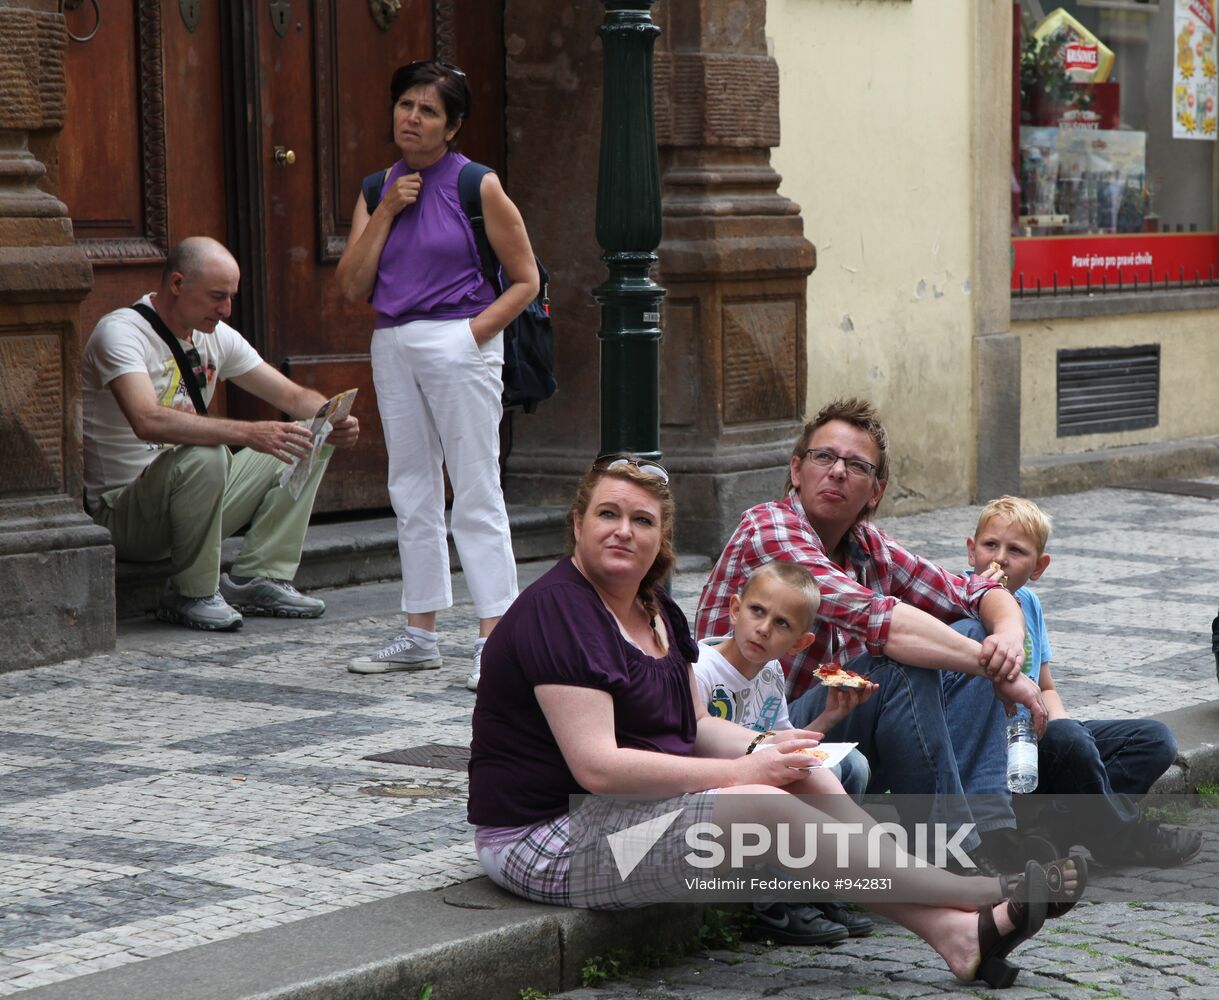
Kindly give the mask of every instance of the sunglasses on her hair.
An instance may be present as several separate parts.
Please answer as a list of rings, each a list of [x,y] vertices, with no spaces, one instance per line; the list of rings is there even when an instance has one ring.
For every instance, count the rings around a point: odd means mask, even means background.
[[[666,484],[669,482],[669,473],[661,466],[653,462],[639,461],[623,457],[607,456],[596,460],[593,467],[602,471],[608,471],[629,466],[637,469],[643,474],[654,477]]]
[[[441,59],[424,59],[414,60],[399,69],[399,73],[412,70],[419,67],[426,66],[434,66],[442,70],[455,77],[464,79],[467,75],[462,69],[454,64],[442,60]]]

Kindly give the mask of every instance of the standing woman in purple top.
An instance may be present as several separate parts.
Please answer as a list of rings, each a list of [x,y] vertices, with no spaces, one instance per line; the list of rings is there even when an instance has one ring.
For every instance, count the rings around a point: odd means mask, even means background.
[[[444,509],[443,464],[453,486],[452,531],[481,624],[467,687],[477,686],[483,643],[518,592],[505,505],[499,483],[499,424],[502,414],[503,329],[538,294],[538,274],[523,220],[493,172],[484,176],[480,187],[488,239],[503,267],[505,289],[498,297],[482,272],[473,231],[458,198],[458,173],[469,160],[453,148],[471,102],[464,72],[448,63],[423,59],[398,68],[390,84],[393,138],[403,157],[388,170],[380,201],[370,215],[362,195],[357,201],[348,243],[336,271],[340,288],[349,301],[369,300],[378,313],[371,348],[374,384],[389,457],[389,493],[397,518],[407,630],[379,651],[351,661],[348,669],[359,674],[437,668],[441,664],[435,628],[437,612],[452,605]]]

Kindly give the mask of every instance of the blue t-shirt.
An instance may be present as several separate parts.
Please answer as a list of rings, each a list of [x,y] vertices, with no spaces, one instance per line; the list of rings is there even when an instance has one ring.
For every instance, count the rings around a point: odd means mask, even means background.
[[[1053,656],[1039,599],[1031,589],[1026,586],[1020,588],[1013,594],[1021,606],[1025,621],[1024,652],[1025,656],[1022,672],[1039,684],[1040,669],[1042,664],[1052,660]],[[968,569],[965,575],[974,575],[974,570]]]
[[[1039,683],[1040,668],[1043,663],[1051,661],[1053,656],[1044,620],[1041,604],[1036,594],[1026,586],[1018,589],[1014,595],[1021,605],[1025,620],[1024,660],[1023,672]]]

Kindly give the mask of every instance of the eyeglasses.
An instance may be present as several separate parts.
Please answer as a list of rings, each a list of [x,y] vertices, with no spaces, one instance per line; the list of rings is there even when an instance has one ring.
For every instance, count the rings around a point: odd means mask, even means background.
[[[452,63],[437,59],[421,59],[411,61],[399,69],[398,73],[408,72],[422,66],[434,66],[457,78],[466,79],[466,73],[459,67]]]
[[[658,479],[666,485],[669,481],[669,474],[663,467],[653,462],[641,461],[623,457],[606,456],[596,460],[593,467],[604,472],[629,466],[637,469],[644,474]]]
[[[848,474],[858,477],[870,477],[877,472],[878,466],[861,459],[842,456],[828,450],[810,448],[805,451],[805,455],[818,467],[830,469],[841,459]]]

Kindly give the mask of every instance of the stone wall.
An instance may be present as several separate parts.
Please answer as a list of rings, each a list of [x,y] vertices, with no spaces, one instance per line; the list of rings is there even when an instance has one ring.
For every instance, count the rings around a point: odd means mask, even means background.
[[[669,292],[662,305],[661,445],[678,501],[678,543],[683,550],[716,554],[744,508],[775,495],[805,403],[805,287],[814,263],[813,247],[803,238],[799,207],[777,193],[780,179],[769,163],[770,147],[778,143],[778,68],[765,49],[765,4],[685,0],[654,5],[653,18],[662,29],[654,59],[656,125],[662,172],[664,232],[656,278]],[[575,479],[595,456],[599,442],[599,312],[589,292],[607,277],[594,236],[603,69],[597,32],[605,6],[591,0],[509,0],[506,7],[508,167],[509,191],[522,210],[536,250],[552,272],[552,314],[558,335],[559,394],[534,416],[519,417],[507,484],[511,500],[566,503]]]
[[[0,672],[61,660],[114,646],[113,552],[108,537],[81,509],[81,429],[79,383],[79,305],[93,283],[90,265],[74,242],[66,207],[47,190],[46,169],[39,157],[52,159],[65,111],[64,48],[68,40],[54,0],[0,0],[0,185],[0,578],[5,579],[5,597],[0,606]]]

